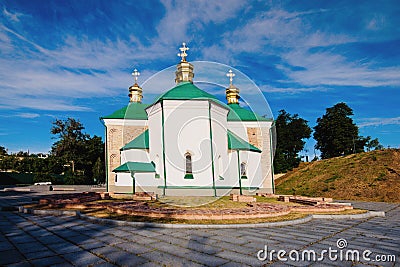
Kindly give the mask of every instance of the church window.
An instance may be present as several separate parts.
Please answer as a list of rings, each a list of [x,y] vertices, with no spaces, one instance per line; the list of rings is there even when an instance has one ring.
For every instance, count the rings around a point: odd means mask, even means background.
[[[243,179],[247,179],[247,164],[244,162],[243,161],[240,165],[240,170],[241,178]]]
[[[192,168],[192,157],[190,153],[186,153],[185,156],[185,179],[193,179]]]

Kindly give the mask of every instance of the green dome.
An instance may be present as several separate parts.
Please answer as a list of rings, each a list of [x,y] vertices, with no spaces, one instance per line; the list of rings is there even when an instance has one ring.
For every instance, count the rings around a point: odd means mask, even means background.
[[[228,106],[230,109],[227,120],[230,121],[272,121],[272,119],[270,118],[265,118],[253,112],[252,111],[242,107],[238,104],[229,104]]]
[[[102,117],[100,118],[103,119],[123,119],[142,120],[146,120],[148,119],[147,114],[145,110],[149,105],[135,102],[130,103],[125,107],[116,111],[110,115]]]

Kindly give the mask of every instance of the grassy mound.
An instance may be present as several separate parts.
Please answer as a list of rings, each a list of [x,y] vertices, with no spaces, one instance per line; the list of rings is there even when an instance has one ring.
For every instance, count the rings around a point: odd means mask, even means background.
[[[337,199],[372,201],[400,202],[400,149],[386,149],[382,150],[356,154],[308,163],[303,163],[297,168],[276,180],[276,194],[295,194],[307,196],[318,196],[331,197]]]

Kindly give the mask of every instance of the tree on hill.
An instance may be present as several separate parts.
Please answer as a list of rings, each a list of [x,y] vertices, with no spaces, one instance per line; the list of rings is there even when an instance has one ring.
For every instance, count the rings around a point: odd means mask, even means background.
[[[91,137],[90,135],[83,132],[84,128],[82,123],[72,118],[69,118],[65,120],[57,120],[53,122],[53,126],[51,129],[51,133],[57,136],[57,140],[52,147],[52,155],[56,157],[62,161],[65,167],[67,167],[66,172],[66,183],[71,184],[89,184],[93,183],[93,178],[102,181],[105,179],[101,177],[93,177],[93,168],[96,162],[100,158],[100,162],[104,162],[104,144],[101,139],[101,137],[95,136]],[[97,171],[96,176],[99,175]]]
[[[367,151],[375,150],[379,150],[384,148],[383,147],[379,142],[378,138],[373,139],[372,140],[370,136],[367,136],[366,139],[367,139],[366,144]]]
[[[275,173],[280,173],[285,172],[294,168],[298,166],[301,160],[298,154],[304,148],[305,142],[302,140],[311,136],[311,128],[308,126],[307,121],[299,117],[298,114],[291,115],[284,110],[280,110],[277,118],[275,122],[277,135],[277,145],[274,160],[274,169]]]
[[[370,138],[370,137],[364,138],[366,137],[359,136],[358,128],[351,117],[353,114],[353,110],[345,103],[342,102],[337,104],[332,107],[326,109],[326,113],[322,117],[317,119],[317,124],[314,128],[314,138],[317,142],[315,147],[321,151],[321,157],[325,159],[354,153],[363,152],[366,145]]]

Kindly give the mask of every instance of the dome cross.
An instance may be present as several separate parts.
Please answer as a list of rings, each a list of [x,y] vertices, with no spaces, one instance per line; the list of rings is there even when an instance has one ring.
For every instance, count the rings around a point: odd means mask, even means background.
[[[178,49],[182,52],[177,54],[180,58],[181,56],[181,62],[186,62],[187,53],[185,52],[189,50],[189,47],[187,47],[185,42],[183,42],[182,45],[183,46]]]
[[[137,83],[138,77],[140,76],[140,72],[135,68],[132,74],[132,75],[134,78],[135,83]]]
[[[233,85],[233,77],[235,77],[235,73],[232,73],[234,72],[230,69],[226,75],[228,78],[229,76],[230,85]]]

